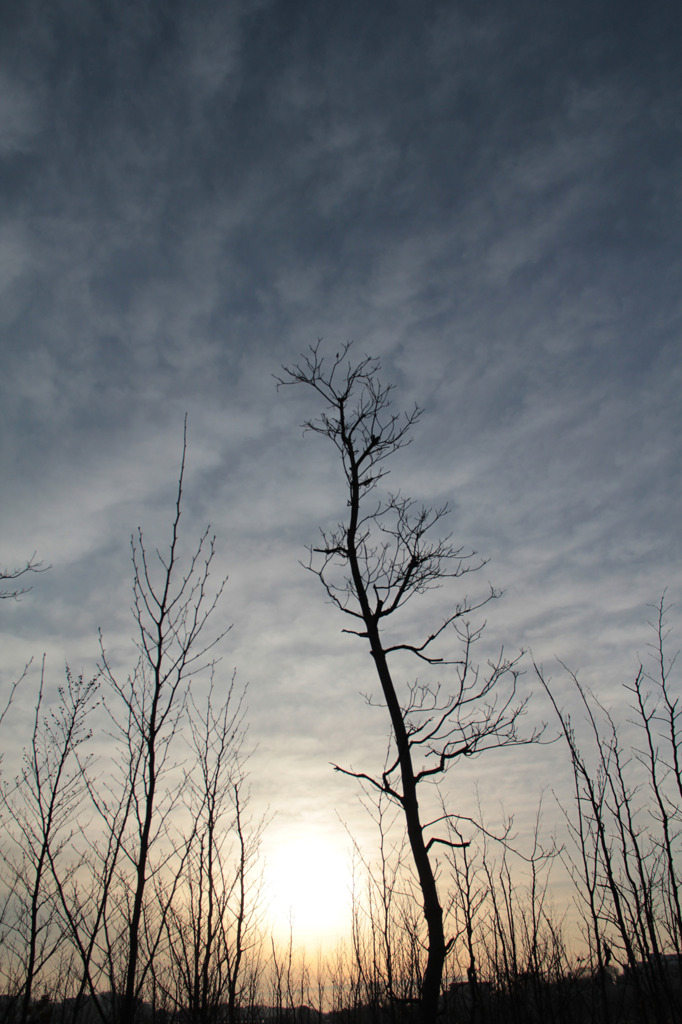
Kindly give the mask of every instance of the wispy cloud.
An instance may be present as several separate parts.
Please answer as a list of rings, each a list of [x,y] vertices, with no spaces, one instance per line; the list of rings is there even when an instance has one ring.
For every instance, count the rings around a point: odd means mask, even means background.
[[[305,395],[275,389],[271,375],[319,336],[381,356],[399,406],[426,408],[415,442],[396,463],[389,483],[426,501],[451,502],[453,535],[493,559],[486,573],[508,593],[490,613],[490,645],[531,646],[541,660],[558,654],[610,691],[646,641],[645,606],[668,584],[672,600],[680,599],[680,282],[678,60],[670,27],[659,10],[607,19],[604,5],[448,5],[212,3],[191,6],[82,4],[16,5],[0,44],[8,57],[0,84],[0,257],[2,530],[0,557],[11,565],[36,549],[54,567],[7,620],[14,660],[46,648],[56,662],[93,663],[99,625],[123,659],[130,648],[128,536],[139,522],[152,544],[163,543],[177,477],[183,418],[190,412],[185,526],[188,542],[210,521],[219,537],[219,571],[230,574],[222,620],[235,622],[224,656],[249,681],[258,798],[308,813],[319,787],[350,816],[350,787],[327,769],[330,757],[377,762],[382,725],[359,695],[371,666],[361,644],[346,636],[297,559],[346,508],[332,453],[298,428],[315,410]],[[519,758],[512,776],[535,785]]]

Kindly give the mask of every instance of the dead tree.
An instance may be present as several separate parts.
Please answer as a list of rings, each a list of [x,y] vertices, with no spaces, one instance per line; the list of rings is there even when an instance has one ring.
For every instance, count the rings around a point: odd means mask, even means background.
[[[328,597],[354,624],[345,631],[367,641],[390,720],[395,755],[378,777],[334,766],[336,770],[366,782],[395,801],[402,809],[421,894],[427,936],[427,959],[419,997],[422,1019],[429,1024],[436,1019],[444,963],[448,950],[431,852],[435,843],[452,845],[452,841],[430,833],[432,823],[422,822],[418,800],[419,783],[438,780],[457,759],[522,741],[517,726],[528,701],[517,697],[518,658],[508,659],[503,651],[484,673],[472,661],[473,649],[483,630],[470,624],[469,615],[499,595],[493,588],[476,601],[465,598],[449,607],[424,640],[393,629],[407,603],[449,580],[458,580],[486,564],[476,553],[451,544],[450,538],[430,539],[448,512],[448,507],[424,508],[397,491],[378,489],[388,472],[387,461],[411,442],[411,432],[421,416],[417,407],[402,416],[390,410],[393,386],[381,383],[379,362],[367,356],[352,362],[348,343],[329,363],[322,357],[319,342],[292,367],[285,367],[277,385],[307,384],[324,404],[319,417],[305,421],[304,428],[331,441],[338,453],[347,491],[347,515],[332,531],[321,530],[321,544],[310,549],[309,569],[320,579]],[[444,686],[415,683],[400,692],[400,676],[395,674],[395,658],[409,653],[426,666],[447,666],[449,681]],[[456,656],[438,655],[439,643],[454,637],[458,648]],[[391,628],[391,638],[385,639],[385,629]],[[538,738],[532,733],[523,743]]]

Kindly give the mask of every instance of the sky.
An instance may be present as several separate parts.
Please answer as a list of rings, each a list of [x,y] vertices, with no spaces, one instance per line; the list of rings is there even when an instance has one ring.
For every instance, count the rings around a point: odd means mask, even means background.
[[[156,0],[4,0],[0,15],[0,565],[17,566],[35,551],[50,569],[18,603],[2,602],[3,690],[31,656],[46,654],[49,672],[96,670],[99,628],[118,665],[132,656],[130,535],[139,524],[152,547],[167,543],[187,413],[188,445],[183,531],[188,551],[209,522],[217,537],[216,575],[229,575],[215,630],[234,624],[221,650],[225,674],[248,684],[253,807],[270,809],[269,856],[306,841],[343,847],[345,822],[360,838],[368,834],[353,782],[331,772],[330,760],[370,771],[384,760],[386,722],[361,696],[374,688],[369,658],[299,563],[318,531],[344,515],[345,499],[332,449],[299,428],[318,408],[306,391],[276,390],[273,376],[320,337],[331,355],[346,341],[381,360],[383,379],[394,383],[396,409],[423,407],[413,444],[392,465],[391,485],[427,504],[450,503],[453,539],[490,559],[484,575],[506,593],[487,613],[486,651],[529,649],[572,699],[556,658],[561,658],[610,703],[647,651],[649,606],[667,588],[671,626],[679,625],[681,531],[682,77],[679,48],[682,13],[672,2],[383,2]],[[502,752],[453,772],[450,791],[458,806],[470,806],[476,787],[526,820],[543,785],[561,787],[563,752],[547,747]],[[32,681],[17,697],[9,745],[30,713]],[[548,703],[536,692],[528,720],[549,719]],[[434,613],[462,594],[445,588]]]

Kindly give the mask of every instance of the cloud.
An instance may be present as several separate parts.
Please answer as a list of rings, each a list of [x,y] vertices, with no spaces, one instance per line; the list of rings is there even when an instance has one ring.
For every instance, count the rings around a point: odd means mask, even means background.
[[[217,577],[230,574],[219,623],[235,622],[224,648],[224,669],[250,681],[254,792],[293,819],[323,799],[359,827],[353,784],[332,774],[328,760],[375,768],[385,754],[383,720],[359,695],[376,689],[369,656],[298,563],[318,533],[344,515],[345,498],[334,451],[299,428],[317,409],[311,395],[275,387],[271,375],[322,335],[331,353],[346,340],[382,359],[384,379],[396,383],[396,408],[425,407],[414,444],[395,461],[388,483],[428,503],[450,502],[453,539],[493,559],[470,586],[485,589],[489,576],[507,595],[492,606],[481,656],[527,646],[549,667],[555,653],[614,698],[647,640],[646,607],[667,586],[679,602],[680,384],[679,134],[674,133],[679,64],[670,32],[644,9],[614,23],[592,5],[463,7],[254,3],[220,5],[203,1],[189,9],[81,4],[25,5],[1,45],[15,54],[0,92],[4,205],[0,207],[2,560],[19,562],[35,549],[55,567],[2,622],[10,665],[46,649],[51,664],[93,665],[99,625],[121,667],[131,658],[129,537],[139,523],[151,545],[164,545],[174,501],[184,415],[190,413],[183,536],[189,549],[209,521],[218,536]],[[477,762],[454,780],[470,801],[476,781],[529,809],[538,777],[554,772],[553,753],[523,751],[512,761]],[[406,613],[404,628],[418,632],[443,612],[438,602]]]
[[[1,72],[0,77],[0,158],[8,158],[30,153],[34,147],[36,138],[43,128],[42,105],[42,97],[37,90],[32,90],[28,83],[23,82],[7,72]]]

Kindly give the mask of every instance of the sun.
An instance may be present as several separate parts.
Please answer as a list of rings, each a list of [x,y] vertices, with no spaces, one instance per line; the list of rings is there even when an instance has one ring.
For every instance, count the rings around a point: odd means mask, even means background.
[[[321,836],[303,835],[281,841],[266,857],[266,894],[273,933],[278,941],[286,941],[291,933],[295,943],[303,942],[307,945],[325,946],[349,931],[351,906],[351,870],[348,856],[329,839]]]

